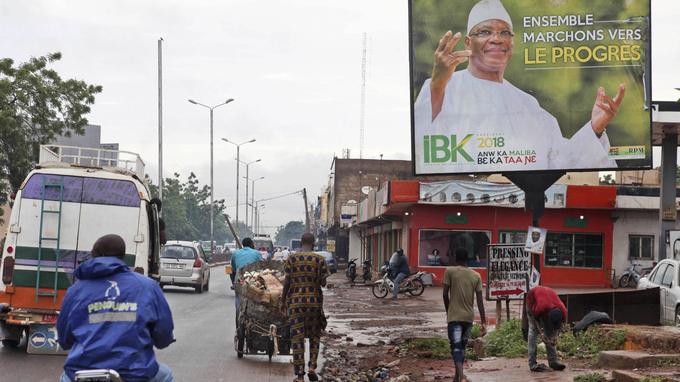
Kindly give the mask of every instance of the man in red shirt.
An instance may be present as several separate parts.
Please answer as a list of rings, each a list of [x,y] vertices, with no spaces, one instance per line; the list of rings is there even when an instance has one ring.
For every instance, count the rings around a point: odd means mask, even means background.
[[[529,291],[526,297],[526,307],[529,326],[528,339],[529,366],[531,371],[539,372],[548,370],[547,366],[543,364],[538,364],[536,360],[537,346],[537,338],[539,334],[542,340],[545,344],[550,368],[554,370],[560,371],[565,369],[565,365],[559,362],[557,358],[556,343],[562,323],[566,321],[567,313],[566,308],[555,292],[549,288],[541,286],[536,286]]]

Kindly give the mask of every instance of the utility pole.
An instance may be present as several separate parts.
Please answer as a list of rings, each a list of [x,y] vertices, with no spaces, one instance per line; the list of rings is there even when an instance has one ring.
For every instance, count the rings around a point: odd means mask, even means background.
[[[161,37],[158,41],[158,133],[159,167],[158,185],[159,193],[159,198],[162,202],[163,198],[163,161],[162,138],[162,44],[163,38]],[[162,216],[162,211],[163,210],[159,211],[159,215]]]
[[[305,218],[306,232],[310,232],[310,225],[308,208],[307,197],[306,188],[303,188],[302,193],[303,193],[303,197],[305,208]]]
[[[361,67],[362,69],[361,101],[360,118],[360,137],[359,158],[363,159],[364,142],[365,130],[365,116],[366,94],[366,81],[367,47],[367,35],[364,31],[363,36],[362,63]]]

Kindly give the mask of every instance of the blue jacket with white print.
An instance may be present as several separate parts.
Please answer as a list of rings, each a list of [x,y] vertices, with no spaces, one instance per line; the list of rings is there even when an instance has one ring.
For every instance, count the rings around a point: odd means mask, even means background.
[[[78,281],[69,288],[63,302],[57,323],[58,341],[61,347],[70,351],[64,365],[65,372],[71,380],[75,380],[75,372],[84,369],[115,369],[126,382],[147,381],[155,376],[159,367],[155,357],[153,347],[164,348],[174,342],[172,314],[163,293],[157,283],[145,276],[134,272],[119,258],[106,256],[93,258],[81,264],[74,273]]]

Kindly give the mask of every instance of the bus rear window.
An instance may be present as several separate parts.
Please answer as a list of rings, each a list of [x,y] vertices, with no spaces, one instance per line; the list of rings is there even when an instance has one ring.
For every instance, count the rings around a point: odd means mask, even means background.
[[[22,190],[22,198],[43,200],[43,184],[45,184],[44,195],[44,200],[56,201],[60,200],[60,189],[54,185],[63,184],[63,202],[69,202],[134,207],[139,207],[141,199],[133,182],[125,180],[115,179],[93,178],[47,174],[33,174]]]
[[[27,182],[22,191],[22,198],[43,200],[43,184],[46,184],[44,200],[56,201],[60,201],[60,189],[51,185],[63,184],[64,189],[63,194],[63,201],[80,203],[82,198],[83,177],[42,174],[34,174]]]
[[[140,203],[140,197],[135,186],[131,181],[127,181],[115,179],[89,178],[85,178],[83,188],[83,198],[81,202],[91,204],[100,204],[121,206],[134,207],[139,207]]]

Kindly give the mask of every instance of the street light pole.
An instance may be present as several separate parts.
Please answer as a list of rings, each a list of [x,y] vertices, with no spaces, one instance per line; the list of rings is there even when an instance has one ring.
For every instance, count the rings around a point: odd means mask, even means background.
[[[264,179],[266,177],[262,176],[260,178],[254,179],[251,180],[252,188],[251,193],[252,191],[251,198],[251,206],[254,206],[255,202],[254,200],[255,186],[255,181]],[[255,219],[254,214],[254,211],[250,211],[253,215],[251,218],[251,221],[254,226]]]
[[[211,254],[214,255],[213,251],[214,245],[214,198],[213,157],[213,110],[218,107],[223,106],[235,100],[231,98],[220,104],[211,107],[190,99],[187,101],[193,104],[201,106],[209,109],[210,113],[210,234],[211,250]]]
[[[240,162],[245,164],[246,166],[246,175],[244,178],[246,181],[246,201],[245,205],[246,209],[245,214],[245,224],[246,230],[248,227],[248,219],[249,215],[248,210],[248,198],[249,194],[248,181],[250,180],[249,175],[249,165],[255,163],[262,161],[260,160],[262,159],[258,159],[250,162]],[[253,208],[252,204],[251,206],[251,210]]]
[[[228,143],[235,145],[237,149],[237,154],[236,189],[236,231],[240,234],[238,222],[239,222],[238,218],[239,212],[239,187],[240,181],[239,177],[240,163],[240,146],[249,143],[255,142],[257,139],[250,139],[252,140],[242,142],[238,144],[231,141],[223,137],[222,140]]]

